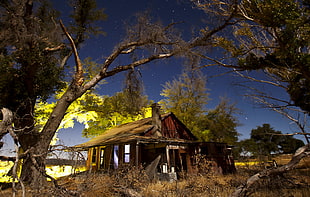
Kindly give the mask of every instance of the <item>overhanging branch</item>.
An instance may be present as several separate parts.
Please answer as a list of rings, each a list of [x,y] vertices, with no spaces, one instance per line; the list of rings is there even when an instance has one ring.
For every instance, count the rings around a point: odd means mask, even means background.
[[[103,78],[111,76],[116,74],[117,73],[134,68],[135,67],[145,64],[152,61],[156,59],[162,59],[170,57],[174,55],[173,53],[169,53],[167,54],[161,54],[150,56],[150,57],[138,60],[130,64],[122,66],[119,66],[110,71],[107,72],[102,75],[103,77]]]
[[[67,37],[69,41],[75,58],[76,68],[76,72],[75,76],[74,81],[77,86],[81,86],[84,80],[83,75],[83,69],[81,61],[79,57],[77,49],[74,41],[65,27],[61,20],[60,19],[60,24],[62,29]]]

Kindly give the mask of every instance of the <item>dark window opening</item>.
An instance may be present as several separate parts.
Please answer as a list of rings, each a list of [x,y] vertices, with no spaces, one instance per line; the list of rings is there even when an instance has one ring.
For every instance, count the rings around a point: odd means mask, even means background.
[[[101,148],[100,151],[100,168],[104,168],[104,148]]]
[[[92,163],[95,163],[96,161],[96,155],[97,153],[96,148],[93,148],[92,155]]]
[[[114,169],[117,169],[119,164],[119,146],[118,145],[114,145],[113,152],[113,163]]]

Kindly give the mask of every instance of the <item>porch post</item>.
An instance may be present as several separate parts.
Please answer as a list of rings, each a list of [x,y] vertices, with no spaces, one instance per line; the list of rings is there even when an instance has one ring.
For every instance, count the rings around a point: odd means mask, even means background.
[[[136,145],[135,150],[136,148],[135,152],[136,156],[135,157],[135,163],[136,167],[139,167],[139,142],[136,142]]]
[[[166,150],[167,164],[167,171],[170,172],[170,163],[169,150],[169,145],[166,146]]]

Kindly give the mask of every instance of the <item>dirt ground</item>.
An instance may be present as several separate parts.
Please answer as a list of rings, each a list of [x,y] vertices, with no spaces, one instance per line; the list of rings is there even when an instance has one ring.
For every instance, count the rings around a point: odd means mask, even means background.
[[[164,181],[150,181],[143,171],[135,169],[123,169],[117,172],[109,173],[90,173],[86,172],[61,178],[58,180],[59,188],[52,187],[52,182],[49,187],[32,190],[26,187],[25,192],[27,197],[34,196],[60,196],[75,196],[96,197],[100,196],[104,197],[116,196],[133,196],[137,197],[141,196],[156,197],[170,197],[191,196],[195,197],[206,196],[216,196],[225,197],[230,195],[239,185],[243,183],[252,175],[262,170],[265,166],[259,165],[254,166],[247,166],[237,167],[237,174],[223,175],[216,175],[211,173],[187,176],[183,175],[184,178],[177,181],[170,182]],[[260,181],[255,184],[248,194],[248,196],[271,197],[307,197],[310,193],[310,159],[308,158],[300,163],[297,168],[283,175],[274,176]],[[0,197],[5,197],[12,196],[13,193],[11,188],[0,191]],[[278,165],[286,164],[290,156],[282,156],[276,159]],[[22,196],[22,190],[18,186],[17,196]]]

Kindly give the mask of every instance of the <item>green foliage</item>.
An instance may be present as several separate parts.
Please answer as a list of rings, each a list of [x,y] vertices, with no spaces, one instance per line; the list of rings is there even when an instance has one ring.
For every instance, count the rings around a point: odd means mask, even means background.
[[[107,130],[118,125],[134,121],[151,116],[151,109],[152,108],[148,107],[151,101],[148,100],[147,96],[143,95],[143,88],[142,81],[139,77],[140,75],[139,71],[131,70],[127,74],[124,83],[123,91],[115,93],[113,96],[106,96],[100,97],[100,102],[95,102],[95,103],[90,102],[83,105],[85,111],[94,111],[97,115],[96,119],[88,122],[88,126],[83,130],[82,134],[84,137],[91,138],[101,134]],[[96,104],[100,103],[100,105]]]
[[[237,118],[236,119],[235,115],[238,111],[234,104],[230,104],[228,99],[223,98],[225,99],[221,99],[221,102],[218,104],[214,110],[209,110],[204,123],[205,128],[209,130],[208,135],[207,133],[205,141],[206,140],[217,142],[224,142],[232,145],[236,143],[238,139],[238,133],[235,128],[239,125]]]
[[[85,128],[82,132],[83,137],[91,138],[101,134],[108,129],[109,129],[118,125],[148,117],[151,117],[151,108],[147,107],[149,102],[146,96],[142,97],[144,98],[143,103],[141,103],[141,108],[137,111],[132,111],[131,103],[127,100],[127,96],[125,92],[118,92],[114,95],[110,97],[108,96],[101,96],[92,92],[87,93],[82,96],[70,105],[65,116],[62,121],[58,129],[73,128],[76,122],[82,124]],[[41,101],[36,104],[35,111],[34,116],[35,114],[36,126],[37,130],[41,131],[49,117],[56,104],[55,102],[48,103]],[[59,91],[55,96],[56,99],[62,96],[63,91]],[[52,143],[55,143],[57,140],[57,135],[55,135]]]
[[[45,99],[56,90],[63,87],[62,76],[63,68],[57,66],[57,59],[55,55],[45,50],[48,47],[52,47],[61,43],[61,36],[58,34],[59,30],[51,18],[57,18],[58,14],[45,2],[41,3],[37,2],[36,7],[32,9],[31,5],[26,5],[26,9],[19,5],[11,2],[7,2],[6,7],[0,7],[3,11],[0,20],[1,25],[0,28],[0,77],[1,81],[0,88],[1,95],[0,102],[0,106],[4,106],[14,110],[27,101],[31,101],[33,106],[37,98]],[[14,12],[6,12],[3,8],[15,10]]]
[[[165,84],[161,95],[167,97],[167,98],[159,102],[165,110],[173,112],[193,133],[199,140],[204,141],[227,142],[225,143],[234,144],[238,139],[238,134],[235,128],[238,126],[238,122],[235,116],[234,116],[237,111],[234,105],[229,103],[228,99],[222,99],[218,106],[213,110],[206,110],[205,107],[209,99],[205,83],[206,79],[200,71],[189,71],[192,73],[183,72],[179,77],[179,78]]]
[[[89,93],[84,95],[71,104],[58,129],[60,129],[73,128],[76,122],[83,124],[87,129],[89,126],[89,122],[98,120],[98,113],[95,111],[96,107],[101,106],[103,101],[102,102],[102,97],[94,93]],[[37,131],[41,131],[46,123],[48,119],[56,104],[55,102],[48,103],[41,101],[36,104],[35,109],[34,115],[36,124]],[[58,141],[57,135],[57,131],[56,133],[53,140],[51,143],[54,144]],[[59,91],[55,96],[56,100],[59,96],[60,98],[63,92]],[[87,108],[84,106],[88,106],[91,105],[92,109]]]
[[[256,129],[252,129],[251,134],[251,139],[255,142],[258,149],[258,152],[255,154],[262,155],[269,155],[273,152],[275,153],[280,151],[278,145],[280,141],[281,137],[277,134],[281,134],[281,132],[280,131],[276,131],[268,124],[263,124],[262,126],[258,126]]]
[[[151,109],[148,105],[148,101],[146,96],[144,102],[140,104],[141,108],[137,111],[132,111],[132,107],[130,106],[130,102],[128,102],[126,92],[118,92],[111,97],[107,96],[102,97],[101,104],[96,106],[90,103],[83,106],[87,111],[94,110],[98,116],[96,120],[88,122],[88,127],[81,132],[84,137],[91,138],[99,135],[103,133],[107,130],[121,124],[138,120],[144,118],[151,117]]]
[[[197,123],[202,121],[204,117],[204,113],[206,112],[205,107],[209,99],[206,87],[205,78],[200,71],[187,71],[185,70],[178,78],[166,83],[161,93],[162,96],[167,97],[159,102],[165,110],[173,112],[193,133],[195,135],[198,137],[201,135],[201,129]]]
[[[89,38],[91,34],[92,35],[104,34],[104,33],[100,27],[94,25],[94,21],[99,21],[104,20],[108,17],[105,13],[104,15],[104,9],[98,9],[96,4],[96,0],[70,0],[71,4],[72,5],[70,6],[74,8],[70,16],[72,18],[75,20],[75,24],[72,24],[69,29],[70,29],[70,32],[75,32],[76,36],[75,42],[78,43],[84,42],[84,40]]]
[[[234,147],[234,154],[235,158],[239,158],[241,156],[247,156],[256,155],[254,154],[258,152],[258,147],[256,143],[253,139],[244,139],[246,140],[242,140],[236,143],[236,147]]]
[[[293,136],[285,135],[280,137],[282,138],[281,139],[279,143],[280,148],[280,152],[286,154],[290,154],[295,153],[295,152],[298,148],[303,146],[305,145],[303,141],[295,138]]]
[[[27,1],[23,2],[13,1],[5,1],[0,4],[1,15],[0,18],[0,78],[0,91],[1,95],[0,102],[0,107],[7,107],[14,111],[18,108],[19,110],[23,106],[28,109],[33,109],[37,99],[45,100],[57,91],[65,87],[64,71],[65,67],[61,63],[64,57],[70,55],[70,50],[63,44],[63,33],[58,24],[59,13],[50,5],[49,1]],[[99,20],[103,20],[106,16],[102,11],[96,8],[96,1],[92,0],[77,0],[72,2],[73,12],[71,16],[73,20],[70,25],[70,33],[72,34],[77,45],[81,43],[91,34],[102,33],[94,23]],[[31,113],[30,111],[24,112],[23,113]]]
[[[233,49],[227,49],[226,45],[222,46],[234,55],[237,47],[243,52],[238,54],[239,68],[243,70],[254,70],[263,69],[276,78],[280,82],[286,85],[286,89],[295,105],[310,113],[310,66],[310,56],[309,52],[310,36],[310,12],[308,0],[301,1],[287,0],[255,0],[253,1],[244,1],[241,3],[242,7],[243,16],[239,15],[243,20],[235,26],[235,35],[237,39],[236,45]]]
[[[289,153],[293,153],[300,147],[305,145],[302,140],[297,139],[292,136],[288,135],[282,135],[281,131],[276,131],[268,124],[263,124],[262,126],[258,126],[256,129],[252,129],[251,134],[251,138],[243,140],[237,143],[237,146],[235,150],[237,152],[241,155],[250,156],[248,155],[259,156],[270,156],[271,153],[283,153],[287,154]]]

